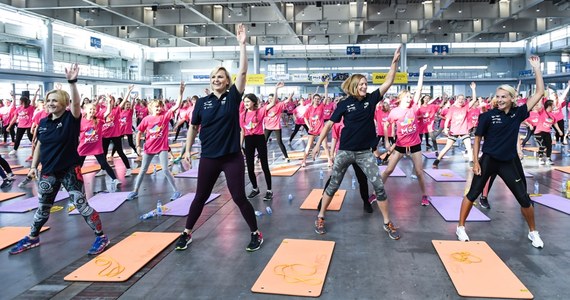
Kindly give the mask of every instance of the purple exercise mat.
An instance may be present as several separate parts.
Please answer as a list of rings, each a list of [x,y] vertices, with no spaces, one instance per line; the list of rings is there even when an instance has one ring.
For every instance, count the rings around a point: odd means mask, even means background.
[[[531,174],[525,171],[524,170],[525,177],[528,178],[532,178],[535,176]]]
[[[463,197],[457,196],[431,196],[430,201],[431,205],[436,209],[445,220],[449,222],[454,221],[459,221],[459,215],[461,204],[463,200]],[[490,221],[490,218],[483,214],[480,210],[475,207],[473,207],[470,212],[469,216],[467,217],[466,221]]]
[[[425,174],[426,173],[436,181],[441,182],[466,182],[465,178],[462,177],[451,170],[449,169],[424,169]]]
[[[112,212],[116,210],[123,202],[125,202],[129,192],[116,192],[114,193],[99,193],[88,199],[89,205],[94,208],[97,212],[101,213],[106,212]],[[80,214],[75,208],[73,211],[69,212],[69,214]]]
[[[542,196],[534,197],[531,198],[535,202],[551,208],[564,213],[569,214],[570,214],[570,200],[560,196],[551,194],[543,194]]]
[[[397,166],[396,166],[394,170],[390,176],[388,177],[406,177],[406,175],[403,171],[402,169]],[[382,174],[386,168],[388,166],[379,166],[379,170],[380,174]]]
[[[174,177],[181,178],[197,178],[198,173],[198,169],[197,168],[193,168],[181,173],[174,175]]]
[[[6,205],[0,206],[0,212],[24,213],[32,210],[37,208],[39,204],[38,196],[33,197],[21,200],[17,200],[16,202]],[[68,198],[69,196],[68,192],[64,191],[60,191],[56,196],[54,203]]]
[[[196,193],[188,193],[179,198],[164,205],[165,207],[163,215],[176,216],[188,216],[190,206],[194,199]],[[211,194],[209,198],[206,200],[206,204],[212,201],[221,195],[219,194]]]

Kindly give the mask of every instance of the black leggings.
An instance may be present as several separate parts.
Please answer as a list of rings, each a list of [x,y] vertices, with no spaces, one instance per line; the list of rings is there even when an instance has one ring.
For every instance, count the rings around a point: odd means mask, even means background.
[[[124,136],[127,136],[128,143],[129,145],[138,156],[139,154],[136,149],[133,138],[133,134],[126,134],[119,137],[119,140],[122,141]],[[117,151],[114,146],[111,155],[114,156],[114,155]]]
[[[8,132],[7,127],[9,126],[5,125],[3,127],[2,125],[2,130],[3,140],[5,144],[7,141],[8,134],[10,134],[11,141],[14,142],[15,140],[15,130],[13,126],[12,126]]]
[[[564,133],[564,119],[560,119],[562,120],[557,121],[557,123],[560,129],[563,134],[561,135],[560,136],[557,130],[555,134],[556,142],[561,142],[563,141]]]
[[[105,157],[108,153],[110,143],[113,142],[114,147],[113,147],[119,155],[124,164],[127,169],[130,169],[130,164],[124,152],[123,153],[121,138],[119,137],[113,137],[109,138],[102,138],[103,146],[104,153]]]
[[[551,157],[552,149],[552,137],[550,133],[548,132],[541,132],[537,134],[535,134],[535,139],[539,147],[539,149],[538,153],[539,157],[542,157],[546,151],[546,157],[550,158]]]
[[[249,178],[253,188],[256,189],[258,188],[257,181],[255,173],[255,168],[254,164],[255,158],[255,150],[257,149],[258,156],[262,167],[267,185],[267,189],[271,191],[272,187],[271,174],[269,169],[268,162],[267,144],[263,135],[250,135],[244,137],[245,147],[245,151],[247,169]]]
[[[11,174],[12,172],[12,170],[8,162],[3,158],[1,154],[0,155],[0,169],[3,169],[7,174]]]
[[[185,126],[188,130],[189,126],[189,122],[187,121],[184,122],[177,127],[175,136],[174,141],[176,141],[183,126],[185,125]]]
[[[521,207],[526,208],[530,207],[531,201],[527,191],[526,180],[520,159],[516,157],[508,161],[499,161],[484,153],[479,160],[481,168],[481,175],[474,175],[472,180],[470,189],[466,196],[468,200],[473,202],[480,195],[484,188],[489,177],[496,175],[502,178],[509,189],[513,194],[519,203]]]
[[[27,133],[27,136],[31,143],[33,137],[32,136],[31,132],[31,128],[22,128],[18,127],[16,131],[16,138],[14,144],[14,150],[18,150],[20,143],[24,135],[24,133]]]
[[[251,232],[258,231],[257,222],[253,207],[247,199],[245,191],[245,168],[241,152],[228,154],[221,157],[213,158],[206,158],[202,156],[199,161],[196,193],[193,201],[190,207],[185,229],[192,230],[202,212],[206,201],[210,196],[213,188],[221,172],[224,172],[227,185],[233,200],[236,204],[249,227]]]
[[[301,127],[304,127],[307,133],[308,133],[309,129],[307,125],[305,124],[295,124],[294,130],[293,131],[289,139],[289,142],[290,144],[297,133],[299,131]]]
[[[264,130],[265,140],[266,144],[268,140],[271,135],[272,131],[276,133],[276,139],[280,149],[286,159],[287,157],[288,159],[288,155],[285,147],[282,140],[281,129],[271,130],[266,129]]]
[[[533,135],[533,130],[531,130],[529,126],[526,126],[526,131],[527,129],[526,135],[523,141],[522,142],[522,147],[525,147],[527,142],[528,142]]]
[[[362,200],[365,205],[370,205],[368,198],[369,198],[368,189],[367,178],[365,174],[362,170],[357,164],[358,163],[352,163],[352,166],[354,170],[356,178],[358,182],[360,195]],[[324,194],[324,190],[326,190],[330,183],[331,179],[331,177],[329,177],[325,185],[323,192]],[[317,210],[321,210],[322,199],[321,197],[321,200],[318,205]]]
[[[103,153],[101,154],[95,155],[95,157],[97,161],[103,170],[107,171],[106,172],[113,180],[117,178],[114,171],[109,164],[106,159],[104,154]],[[86,156],[80,156],[80,160],[79,163],[82,168],[84,163]]]

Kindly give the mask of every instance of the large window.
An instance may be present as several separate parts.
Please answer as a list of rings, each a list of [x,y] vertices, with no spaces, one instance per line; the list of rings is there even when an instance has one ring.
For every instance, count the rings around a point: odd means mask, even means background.
[[[271,78],[276,78],[280,76],[278,75],[282,75],[286,74],[286,65],[285,63],[282,63],[278,64],[269,64],[267,67],[267,76]]]

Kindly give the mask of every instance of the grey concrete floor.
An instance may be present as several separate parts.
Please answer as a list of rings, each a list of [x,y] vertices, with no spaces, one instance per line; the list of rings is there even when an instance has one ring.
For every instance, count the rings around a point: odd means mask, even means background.
[[[262,249],[253,253],[244,251],[249,239],[248,228],[228,192],[223,174],[212,192],[222,195],[207,205],[193,235],[194,241],[186,251],[178,252],[171,245],[125,283],[76,283],[63,281],[63,277],[90,259],[86,253],[94,238],[81,216],[68,216],[65,210],[52,214],[47,224],[51,229],[41,235],[42,246],[12,257],[5,248],[0,254],[0,299],[117,299],[278,299],[295,297],[252,293],[250,289],[284,238],[324,240],[337,242],[320,299],[456,299],[460,298],[432,245],[431,240],[455,240],[456,223],[444,221],[434,208],[419,206],[421,196],[417,181],[411,178],[411,161],[405,157],[399,165],[408,176],[404,178],[390,178],[386,184],[392,219],[400,229],[403,238],[397,241],[391,240],[382,229],[382,219],[376,206],[372,214],[364,213],[358,191],[351,188],[352,169],[347,174],[340,188],[348,190],[341,212],[330,212],[327,216],[327,235],[317,235],[312,228],[317,211],[300,210],[299,206],[313,188],[322,188],[324,182],[318,178],[322,169],[326,178],[330,172],[324,160],[311,163],[291,177],[273,177],[274,201],[261,201],[266,187],[262,175],[257,176],[262,193],[251,201],[256,210],[263,211],[269,204],[274,213],[257,218],[265,239]],[[467,229],[471,239],[486,241],[514,273],[538,299],[567,299],[570,291],[568,278],[570,243],[567,237],[570,230],[570,216],[537,204],[535,208],[537,224],[546,247],[540,250],[532,247],[526,236],[528,231],[516,201],[499,178],[490,192],[491,210],[481,209],[493,221],[469,223]],[[171,193],[162,171],[144,178],[139,200],[125,203],[114,212],[101,214],[105,230],[114,245],[134,231],[180,232],[184,227],[186,217],[169,217],[140,221],[139,216],[155,207],[157,199],[167,200]],[[522,161],[526,171],[534,175],[540,184],[541,192],[557,194],[563,180],[569,180],[570,176],[546,166],[539,166],[531,156]],[[435,196],[462,195],[466,183],[438,183],[426,176],[427,193]],[[19,214],[0,213],[0,226],[29,226],[34,212]],[[468,177],[468,171],[460,151],[455,151],[450,158],[442,161],[439,168],[449,168]],[[110,184],[110,177],[95,177],[93,173],[86,175],[86,191],[89,196]],[[114,164],[123,184],[118,191],[130,191],[136,177],[123,178],[124,167],[117,158]],[[195,191],[196,179],[175,178],[179,189],[186,193]],[[4,191],[25,191],[29,196],[36,194],[35,187],[21,189],[16,186],[24,178],[19,176],[12,187]],[[16,158],[3,155],[8,161],[24,163],[30,148],[23,148]],[[270,159],[274,150],[279,164],[283,159],[274,140],[269,143]],[[288,149],[302,150],[304,140],[296,139]],[[554,155],[557,165],[569,165],[570,159]],[[424,160],[424,166],[430,169],[432,160]],[[9,152],[8,147],[0,147],[0,153]],[[181,166],[175,165],[172,170],[179,173]],[[530,190],[535,179],[527,179]],[[247,180],[246,189],[248,193],[251,186]],[[294,195],[291,201],[286,198],[290,194]],[[284,129],[284,137],[290,130]]]

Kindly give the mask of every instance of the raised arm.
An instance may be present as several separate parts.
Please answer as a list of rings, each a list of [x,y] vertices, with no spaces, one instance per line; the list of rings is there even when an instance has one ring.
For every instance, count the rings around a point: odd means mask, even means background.
[[[128,86],[128,89],[127,94],[124,98],[122,102],[119,105],[122,109],[126,103],[130,101],[130,96],[132,91],[134,87],[132,84]]]
[[[35,92],[33,99],[32,98],[31,103],[30,105],[34,107],[36,106],[36,102],[39,92],[41,88],[42,87],[38,85],[38,87]]]
[[[275,106],[278,101],[278,90],[282,87],[284,86],[284,82],[278,82],[275,86],[275,88],[274,95],[272,99],[267,105],[265,109],[266,109],[266,111],[270,109],[274,106]]]
[[[569,93],[570,89],[570,81],[569,79],[567,86],[563,92],[560,98],[559,99],[564,102],[569,101],[570,101],[570,100],[566,100],[567,97]]]
[[[240,52],[239,69],[235,81],[235,85],[240,94],[244,93],[246,82],[246,78],[248,67],[248,63],[246,45],[246,27],[241,23],[237,25],[236,37],[240,48]]]
[[[80,97],[76,84],[79,71],[79,68],[77,64],[72,64],[69,69],[65,68],[66,77],[70,85],[71,92],[71,96],[70,111],[75,118],[79,118],[81,116]]]
[[[424,75],[424,73],[427,67],[427,63],[426,65],[424,65],[420,68],[419,77],[419,78],[416,91],[415,90],[413,101],[414,105],[418,105],[419,98],[420,98],[423,87]]]
[[[469,103],[469,108],[472,108],[473,106],[477,101],[476,88],[476,84],[475,82],[471,82],[470,87],[472,91],[472,99]]]
[[[172,110],[174,112],[180,108],[182,102],[185,89],[185,85],[184,81],[181,81],[180,84],[179,91],[179,95],[177,100],[174,106],[173,106],[169,109]]]
[[[533,107],[537,104],[544,95],[544,83],[540,66],[540,58],[537,56],[531,56],[529,59],[530,64],[535,74],[536,85],[536,89],[534,94],[527,100],[527,107],[528,111],[531,111]]]
[[[395,51],[391,65],[385,81],[379,88],[380,94],[383,95],[386,93],[393,83],[395,78],[395,75],[398,67],[398,63],[400,58],[401,45]]]
[[[322,98],[322,102],[321,103],[325,100],[328,94],[328,87],[329,83],[329,79],[327,76],[327,78],[323,84],[324,88],[324,92],[321,98]]]

